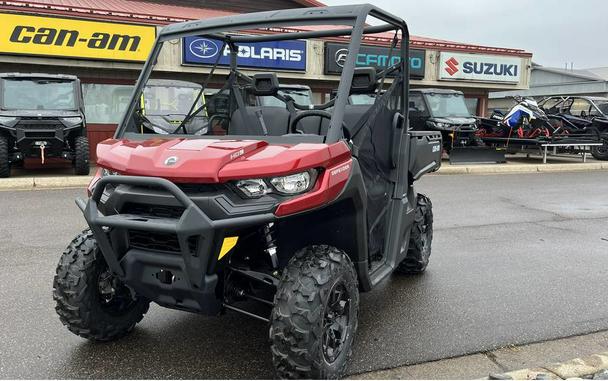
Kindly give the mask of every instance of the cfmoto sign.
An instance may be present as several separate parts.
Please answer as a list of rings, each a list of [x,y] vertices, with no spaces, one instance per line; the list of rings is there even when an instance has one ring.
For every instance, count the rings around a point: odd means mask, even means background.
[[[441,52],[440,56],[439,65],[439,80],[462,80],[486,82],[509,82],[516,83],[520,81],[522,66],[522,60],[518,57],[506,57],[486,55],[479,55],[460,53]]]
[[[356,66],[363,67],[370,66],[382,69],[383,68],[394,65],[400,61],[400,52],[398,48],[394,49],[389,59],[390,48],[362,45],[359,50],[356,60]],[[325,48],[325,74],[340,74],[348,55],[348,45],[337,43],[326,43]],[[424,77],[425,63],[425,51],[417,49],[410,49],[410,78],[420,79]]]

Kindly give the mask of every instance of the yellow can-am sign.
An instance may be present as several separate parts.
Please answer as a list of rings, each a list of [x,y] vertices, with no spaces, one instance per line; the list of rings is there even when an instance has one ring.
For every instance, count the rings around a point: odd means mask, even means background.
[[[154,43],[157,29],[153,26],[147,26],[79,20],[62,18],[34,16],[13,14],[0,14],[0,53],[9,54],[19,54],[111,60],[122,61],[145,61]]]

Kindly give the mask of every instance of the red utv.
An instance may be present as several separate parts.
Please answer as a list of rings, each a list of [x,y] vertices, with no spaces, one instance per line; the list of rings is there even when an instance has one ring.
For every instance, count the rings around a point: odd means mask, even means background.
[[[344,375],[356,331],[360,292],[371,290],[394,272],[417,275],[426,269],[431,251],[433,217],[429,198],[415,192],[413,181],[440,167],[441,135],[437,132],[413,132],[408,129],[408,31],[404,21],[371,5],[359,5],[285,10],[250,14],[176,24],[164,27],[140,77],[128,109],[115,137],[98,146],[98,165],[103,168],[91,184],[89,201],[76,200],[89,226],[71,242],[61,258],[54,281],[54,296],[61,321],[74,333],[94,341],[111,341],[129,333],[145,314],[151,301],[169,308],[205,314],[219,314],[229,309],[268,322],[273,362],[280,377],[335,378]],[[275,73],[244,74],[238,67],[239,45],[253,42],[350,36],[349,51],[336,98],[326,104],[302,107],[279,92],[280,85]],[[189,35],[221,41],[220,52],[229,51],[230,65],[223,86],[200,105],[200,100],[218,66],[218,57],[188,113],[170,131],[157,127],[142,109],[141,94],[156,73],[155,66],[163,45]],[[401,62],[379,74],[372,68],[355,69],[355,62],[363,34],[389,32],[394,36],[390,54],[401,56]],[[247,106],[244,94],[278,97],[290,107]],[[346,105],[350,93],[380,93],[373,105]],[[252,301],[268,308],[267,315],[249,307]],[[381,20],[377,26],[366,26],[368,16]],[[307,25],[334,25],[311,31]],[[278,34],[263,33],[269,28],[285,31]],[[227,28],[235,29],[239,34],[228,33]]]

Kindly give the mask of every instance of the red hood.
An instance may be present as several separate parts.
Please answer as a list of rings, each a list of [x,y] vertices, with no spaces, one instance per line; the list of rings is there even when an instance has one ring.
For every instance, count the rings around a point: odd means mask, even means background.
[[[109,139],[97,144],[97,164],[102,167],[118,171],[123,174],[162,177],[178,182],[222,182],[233,179],[263,177],[289,174],[310,168],[327,167],[343,162],[350,158],[350,151],[345,143],[339,142],[331,145],[319,144],[272,145],[264,141],[248,140],[188,139],[183,138],[167,139],[157,138],[144,141],[136,141]],[[166,163],[172,156],[176,161],[172,164]]]

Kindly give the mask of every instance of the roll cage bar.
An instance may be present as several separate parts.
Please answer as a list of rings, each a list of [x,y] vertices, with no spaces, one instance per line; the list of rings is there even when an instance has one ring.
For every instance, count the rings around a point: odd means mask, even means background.
[[[334,107],[325,142],[331,144],[343,138],[342,126],[345,108],[348,101],[357,58],[363,35],[392,31],[401,31],[401,42],[398,54],[401,58],[399,65],[403,76],[403,85],[401,89],[401,114],[407,116],[409,77],[409,33],[405,21],[370,4],[359,5],[306,8],[252,13],[179,23],[166,26],[161,31],[137,81],[130,104],[114,137],[119,138],[125,133],[127,124],[135,111],[140,94],[151,73],[162,47],[163,42],[193,35],[198,35],[223,40],[231,49],[230,71],[234,73],[237,69],[235,44],[241,42],[258,42],[345,36],[351,36],[348,48],[349,53],[343,67],[338,89],[334,102]],[[312,31],[298,31],[275,34],[244,35],[222,34],[227,31],[249,30],[265,28],[287,28],[291,26],[310,26],[313,25],[343,25],[352,27],[343,29]],[[365,22],[369,15],[387,23],[375,26],[366,26]]]

